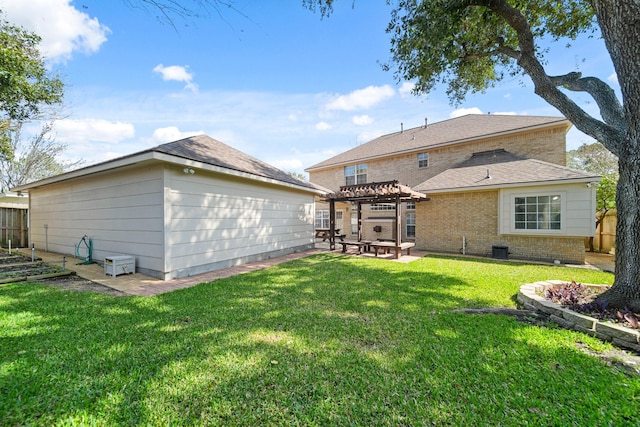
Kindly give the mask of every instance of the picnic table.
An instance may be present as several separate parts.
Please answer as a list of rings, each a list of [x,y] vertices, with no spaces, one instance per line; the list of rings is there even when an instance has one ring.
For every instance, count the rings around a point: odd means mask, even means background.
[[[330,229],[328,228],[316,228],[315,231],[315,237],[318,238],[322,238],[323,242],[330,238]],[[346,236],[345,234],[340,234],[340,229],[338,229],[340,228],[334,229],[334,237],[340,239],[342,242]]]

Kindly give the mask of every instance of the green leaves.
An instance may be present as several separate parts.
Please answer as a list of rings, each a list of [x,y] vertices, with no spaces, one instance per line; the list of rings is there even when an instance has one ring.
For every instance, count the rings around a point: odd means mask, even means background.
[[[44,60],[38,49],[40,37],[21,28],[12,25],[6,21],[0,19],[0,122],[29,120],[38,116],[43,106],[57,104],[62,101],[64,84],[57,76],[51,76],[45,66]],[[2,130],[3,139],[6,138],[7,125]]]
[[[392,64],[397,67],[396,78],[416,81],[416,92],[428,92],[438,83],[445,83],[450,100],[455,103],[462,101],[468,92],[481,92],[493,86],[507,75],[516,75],[522,73],[517,62],[524,45],[527,50],[529,41],[547,37],[557,40],[564,38],[574,39],[578,34],[595,29],[595,22],[593,12],[587,2],[573,0],[532,2],[522,1],[483,1],[403,0],[398,3],[387,30],[392,36]],[[539,61],[543,61],[543,50],[533,44],[532,49]],[[391,69],[392,65],[387,64],[386,68]]]

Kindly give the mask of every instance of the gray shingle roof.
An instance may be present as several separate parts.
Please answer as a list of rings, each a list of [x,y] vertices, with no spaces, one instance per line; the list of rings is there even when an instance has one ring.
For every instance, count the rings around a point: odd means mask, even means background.
[[[442,145],[489,137],[493,135],[525,130],[529,128],[557,126],[563,126],[568,130],[572,124],[563,117],[500,115],[492,115],[472,114],[435,123],[382,136],[352,149],[316,164],[306,169],[307,171],[380,157],[402,152],[416,151]]]
[[[574,170],[567,167],[519,156],[501,149],[472,154],[470,158],[414,187],[416,191],[427,193],[438,191],[457,191],[465,189],[480,189],[487,187],[510,185],[542,183],[555,181],[588,180],[598,181],[600,176]]]
[[[294,177],[277,168],[248,155],[206,135],[199,135],[160,145],[149,150],[204,163],[279,181],[310,188],[316,188],[312,183]]]

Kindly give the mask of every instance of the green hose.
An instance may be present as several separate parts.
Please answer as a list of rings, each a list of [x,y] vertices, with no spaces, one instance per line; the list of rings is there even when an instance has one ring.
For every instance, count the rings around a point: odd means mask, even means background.
[[[85,258],[85,261],[77,264],[78,265],[87,265],[95,263],[92,259],[92,240],[87,237],[89,236],[85,235],[81,239],[76,246],[76,258]],[[83,243],[86,251],[86,256],[80,256],[80,249]]]

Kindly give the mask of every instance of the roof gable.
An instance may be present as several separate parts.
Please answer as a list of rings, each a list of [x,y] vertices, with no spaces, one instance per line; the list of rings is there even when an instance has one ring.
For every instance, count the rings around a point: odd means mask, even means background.
[[[416,186],[415,190],[423,193],[449,191],[457,191],[477,189],[488,187],[530,184],[538,184],[565,181],[598,181],[600,176],[589,174],[562,166],[538,160],[525,158],[500,149],[477,153],[473,154],[470,158]]]
[[[288,173],[244,153],[206,135],[198,135],[154,147],[150,151],[166,154],[220,167],[292,184],[313,188],[312,184],[292,176]]]
[[[519,132],[544,127],[564,127],[567,131],[572,124],[563,117],[471,114],[443,121],[386,135],[380,137],[307,168],[307,171],[383,157],[401,153],[417,151],[443,145],[465,142],[507,133]]]
[[[329,191],[317,185],[297,178],[277,168],[244,153],[206,135],[198,135],[161,145],[114,159],[88,166],[17,187],[15,191],[27,191],[32,188],[50,184],[101,172],[111,171],[123,167],[134,167],[142,162],[157,161],[173,162],[177,163],[186,162],[200,163],[204,169],[209,164],[214,171],[216,167],[220,173],[227,169],[231,173],[244,174],[246,178],[280,183],[309,189],[314,192],[325,193]]]

